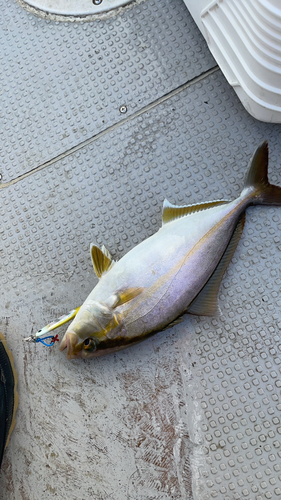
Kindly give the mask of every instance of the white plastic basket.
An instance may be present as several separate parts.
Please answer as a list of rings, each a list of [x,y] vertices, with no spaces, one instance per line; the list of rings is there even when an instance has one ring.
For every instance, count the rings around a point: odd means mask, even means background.
[[[205,38],[212,53],[228,81],[232,85],[245,108],[253,116],[261,121],[281,123],[281,0],[217,0],[210,3],[206,0],[184,0],[190,12]]]

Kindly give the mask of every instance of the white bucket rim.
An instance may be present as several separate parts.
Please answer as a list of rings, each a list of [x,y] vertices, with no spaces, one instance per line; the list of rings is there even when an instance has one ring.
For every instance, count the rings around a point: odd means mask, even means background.
[[[38,15],[41,17],[57,20],[89,20],[109,14],[126,6],[134,1],[134,3],[139,3],[143,0],[133,0],[18,0],[19,4],[30,12]]]

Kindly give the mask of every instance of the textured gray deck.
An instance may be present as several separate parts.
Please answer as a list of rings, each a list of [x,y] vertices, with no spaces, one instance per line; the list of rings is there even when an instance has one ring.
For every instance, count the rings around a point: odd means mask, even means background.
[[[181,0],[146,0],[105,21],[86,23],[57,23],[35,18],[10,0],[0,2],[3,15],[1,19],[1,153],[0,218],[1,291],[0,330],[5,334],[14,355],[19,377],[19,407],[16,424],[0,475],[0,500],[76,499],[117,500],[206,500],[275,499],[281,497],[280,351],[281,347],[280,248],[281,208],[255,207],[248,209],[244,233],[221,285],[219,300],[221,315],[215,318],[187,316],[181,324],[123,352],[94,360],[68,362],[59,349],[24,343],[21,339],[81,303],[96,282],[89,255],[90,241],[106,245],[116,259],[160,227],[163,198],[179,204],[238,196],[241,189],[247,164],[256,146],[267,137],[270,150],[270,181],[281,184],[281,126],[258,122],[248,115],[212,59],[204,41]],[[129,109],[124,116],[118,110],[123,103]]]

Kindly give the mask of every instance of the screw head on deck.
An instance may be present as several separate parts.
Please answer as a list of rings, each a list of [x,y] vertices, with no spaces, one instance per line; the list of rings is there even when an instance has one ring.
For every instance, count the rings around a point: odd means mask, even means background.
[[[127,106],[125,105],[121,105],[119,109],[120,113],[125,114],[127,111]]]

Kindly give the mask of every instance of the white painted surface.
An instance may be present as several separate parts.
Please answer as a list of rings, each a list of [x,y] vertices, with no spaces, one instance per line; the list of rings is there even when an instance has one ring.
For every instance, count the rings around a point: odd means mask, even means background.
[[[116,9],[127,4],[133,0],[101,0],[100,3],[95,4],[93,0],[24,0],[26,4],[40,10],[45,11],[49,13],[60,15],[69,16],[82,16],[94,14],[98,14],[109,11],[113,9]]]
[[[273,0],[253,0],[246,2],[242,0],[222,0],[210,2],[205,0],[200,0],[196,2],[192,0],[184,0],[206,40],[211,51],[229,82],[233,87],[248,112],[256,118],[265,122],[281,123],[281,13],[280,2]]]

